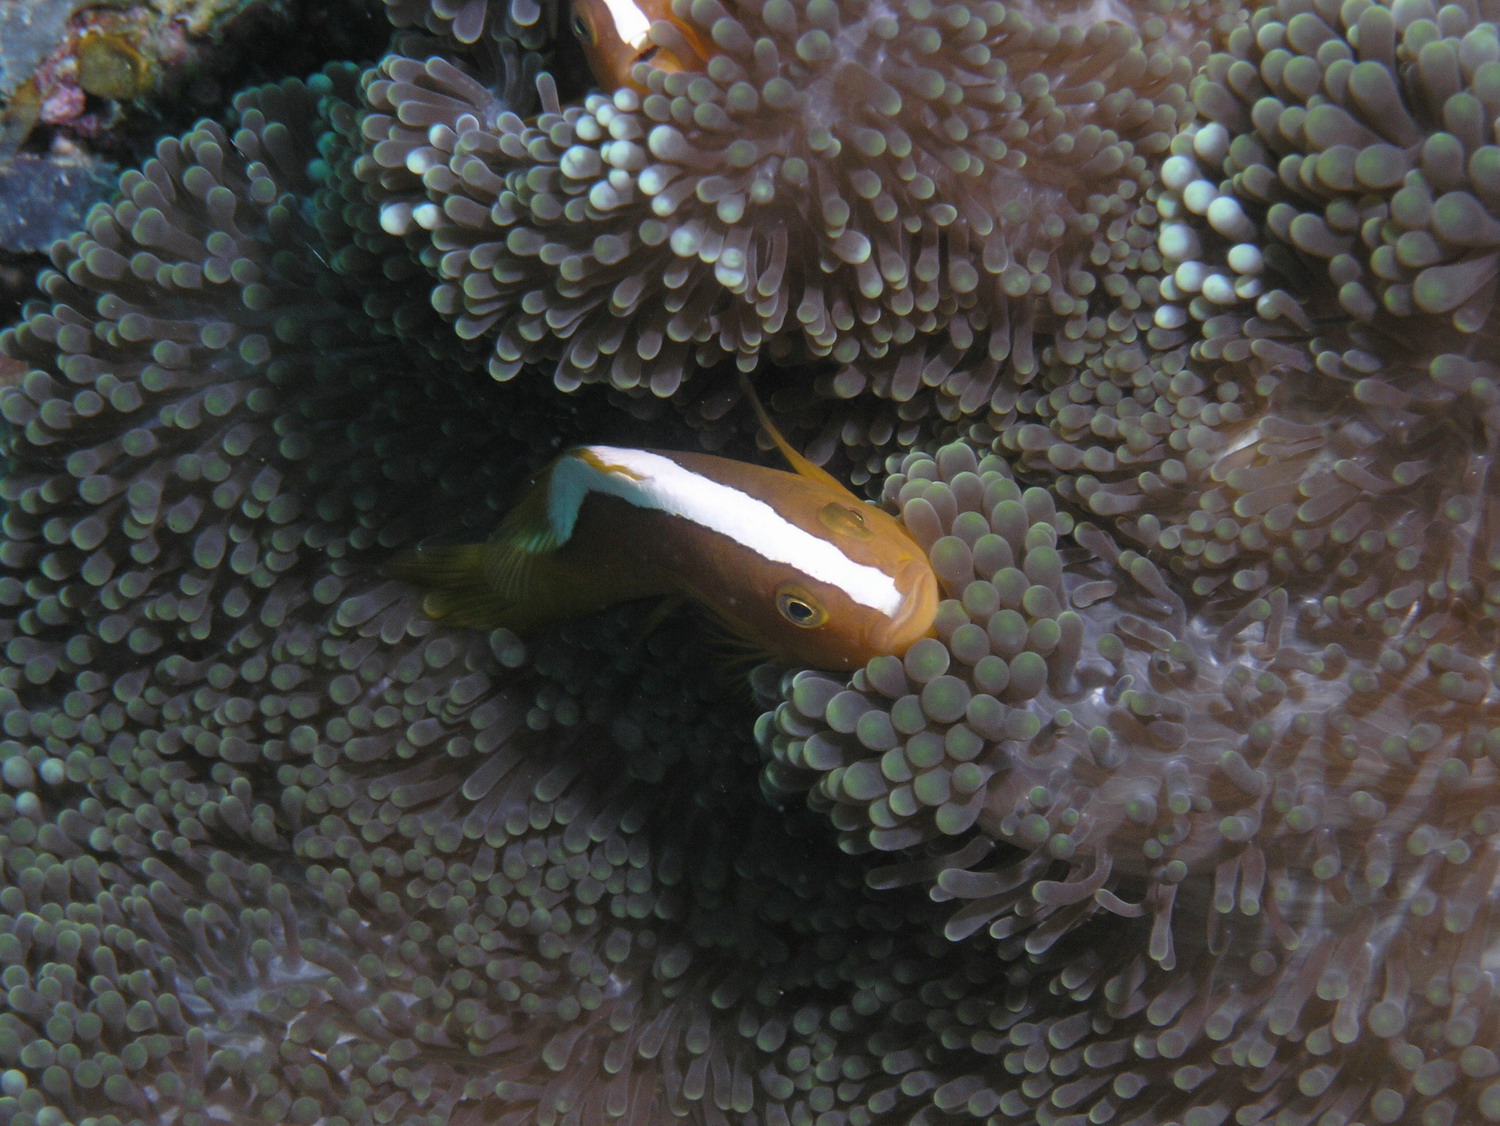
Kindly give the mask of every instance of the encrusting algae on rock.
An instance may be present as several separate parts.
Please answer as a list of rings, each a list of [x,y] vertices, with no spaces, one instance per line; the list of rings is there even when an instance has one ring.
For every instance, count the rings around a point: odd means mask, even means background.
[[[398,1],[394,51],[362,76],[351,66],[241,94],[231,121],[172,138],[55,256],[38,302],[0,344],[27,372],[0,393],[5,445],[0,571],[0,1118],[26,1123],[848,1124],[1304,1124],[1500,1122],[1495,944],[1500,792],[1489,235],[1498,13],[1483,5],[1281,3],[1245,13],[1203,4],[1053,10],[916,0],[891,6],[894,40],[852,4],[679,4],[720,50],[703,73],[646,73],[647,89],[564,102],[542,51],[566,22],[555,4]],[[520,495],[525,470],[584,440],[750,454],[752,437],[724,370],[744,361],[795,441],[859,471],[928,555],[942,590],[933,636],[845,675],[809,669],[755,675],[763,715],[704,676],[705,643],[691,620],[624,605],[528,636],[442,627],[381,564],[423,540],[480,541]],[[762,246],[749,192],[772,142],[803,161],[811,225],[771,292],[741,308],[728,252]],[[941,247],[866,297],[846,232],[865,232],[879,272],[878,209],[889,206],[910,247]],[[846,71],[898,90],[818,133],[814,99],[775,100]],[[942,197],[997,165],[1031,186],[1016,211]],[[1003,126],[972,109],[997,61]],[[952,162],[904,179],[900,141]]]

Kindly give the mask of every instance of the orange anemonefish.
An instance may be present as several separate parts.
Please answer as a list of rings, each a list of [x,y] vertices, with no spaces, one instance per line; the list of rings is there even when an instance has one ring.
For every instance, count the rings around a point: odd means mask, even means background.
[[[571,448],[549,465],[487,544],[421,548],[393,562],[390,571],[427,589],[422,608],[431,616],[462,627],[526,629],[591,613],[624,600],[681,594],[699,603],[747,644],[782,664],[848,670],[880,654],[899,654],[932,630],[939,593],[928,558],[893,516],[859,498],[788,446],[752,395],[756,413],[796,473],[703,454],[592,446]]]
[[[696,30],[678,18],[672,10],[671,0],[573,0],[571,24],[593,75],[607,93],[626,86],[644,92],[644,87],[632,77],[636,62],[645,62],[665,73],[704,69],[709,53]],[[653,22],[665,21],[676,34],[669,35],[670,43],[653,42],[649,36]]]

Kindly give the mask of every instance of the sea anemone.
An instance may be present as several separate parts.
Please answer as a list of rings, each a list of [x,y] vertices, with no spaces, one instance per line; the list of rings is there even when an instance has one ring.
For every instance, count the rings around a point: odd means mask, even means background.
[[[1404,1121],[1417,1110],[1440,1121],[1472,1121],[1497,1109],[1486,1080],[1494,1071],[1495,983],[1483,961],[1496,927],[1496,791],[1500,729],[1487,653],[1472,629],[1445,611],[1405,618],[1397,630],[1312,599],[1289,604],[1284,591],[1246,602],[1238,614],[1191,607],[1151,561],[1058,509],[1046,489],[1020,487],[1005,463],[961,445],[907,458],[886,489],[928,551],[950,598],[939,607],[938,633],[900,657],[879,657],[850,680],[805,670],[783,678],[784,701],[759,724],[772,794],[808,792],[812,807],[826,811],[847,851],[894,853],[876,885],[921,884],[935,901],[959,903],[945,930],[955,943],[987,933],[1000,957],[1025,970],[1028,1038],[1013,1041],[1006,1070],[1027,1077],[1005,1095],[1009,1118],[1071,1110],[1089,1120],[1185,1121],[1215,1105],[1281,1121]]]
[[[567,427],[551,389],[523,397],[401,338],[399,289],[340,218],[349,205],[329,153],[349,115],[352,72],[243,93],[230,128],[205,123],[159,151],[55,256],[40,302],[2,343],[29,371],[0,397],[6,427],[0,770],[4,839],[0,1116],[13,1121],[447,1122],[804,1120],[837,1105],[916,1115],[969,1049],[929,1042],[926,994],[954,1003],[1006,970],[981,947],[954,957],[924,899],[876,892],[810,816],[757,801],[751,709],[712,675],[692,622],[649,627],[637,606],[532,641],[437,628],[380,568],[391,551],[425,533],[477,536]],[[578,428],[598,426],[599,397],[578,404]]]
[[[0,665],[0,1119],[29,1122],[920,1124],[1500,1121],[1493,941],[1498,877],[1493,396],[1489,361],[1489,139],[1471,127],[1498,87],[1488,8],[1290,3],[1245,18],[1207,3],[1054,11],[917,0],[852,14],[830,2],[678,6],[720,49],[706,70],[568,104],[545,66],[555,7],[395,1],[396,51],[361,77],[350,67],[241,94],[232,121],[173,138],[54,254],[42,293],[0,348],[26,370],[1,392]],[[751,457],[750,423],[719,367],[746,366],[819,453],[855,467],[928,549],[947,592],[935,637],[844,678],[806,669],[719,677],[696,623],[633,605],[525,639],[439,627],[383,564],[420,538],[480,539],[559,446],[582,439],[713,446]]]
[[[1194,593],[1264,594],[1282,585],[1344,599],[1350,608],[1394,598],[1389,610],[1454,602],[1496,613],[1486,574],[1500,556],[1490,465],[1500,424],[1495,370],[1482,357],[1493,327],[1497,240],[1494,138],[1467,124],[1500,113],[1500,38],[1487,8],[1360,5],[1266,6],[1213,57],[1193,88],[1204,119],[1175,139],[1162,171],[1160,246],[1166,266],[1152,347],[1124,342],[1090,358],[1083,373],[1058,364],[997,428],[1003,447],[1022,465],[1057,481],[1060,496],[1120,528],[1189,581]]]
[[[385,12],[391,23],[397,28],[418,28],[466,48],[481,43],[509,42],[533,50],[544,49],[555,40],[559,13],[563,6],[560,0],[505,0],[494,5],[487,0],[385,0]]]
[[[872,383],[877,394],[899,400],[939,387],[952,415],[987,404],[999,371],[1030,375],[1038,336],[1073,342],[1105,332],[1098,306],[1147,302],[1135,282],[1159,265],[1144,208],[1159,156],[1188,113],[1187,83],[1202,47],[1174,36],[1164,20],[1098,23],[1081,8],[1042,19],[1014,7],[961,2],[872,8],[820,1],[800,10],[783,0],[733,5],[700,0],[674,10],[712,38],[716,51],[703,74],[647,74],[648,93],[624,89],[564,108],[546,83],[534,113],[495,98],[485,75],[459,58],[387,56],[366,86],[368,159],[359,170],[391,231],[430,240],[435,303],[463,337],[492,340],[491,373],[502,380],[543,365],[563,389],[598,381],[670,396],[693,370],[731,360],[747,371],[761,362],[831,361],[828,393],[851,399]]]

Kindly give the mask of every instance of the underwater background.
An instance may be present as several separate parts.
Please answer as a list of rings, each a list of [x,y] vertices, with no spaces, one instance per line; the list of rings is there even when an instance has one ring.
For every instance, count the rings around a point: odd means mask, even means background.
[[[64,241],[0,343],[0,835],[0,1122],[60,1123],[543,1124],[1454,1124],[1500,1121],[1500,778],[1497,278],[1500,274],[1500,8],[1491,3],[1161,0],[675,0],[652,34],[713,43],[702,73],[640,68],[644,89],[594,90],[556,0],[396,0],[365,6],[346,53],[283,77],[258,60],[222,114],[173,126]],[[698,620],[632,604],[525,638],[440,627],[382,566],[417,541],[483,539],[537,468],[578,440],[702,450],[767,461],[736,375],[746,371],[794,445],[903,516],[943,583],[936,636],[847,676],[760,666],[746,682],[724,671]],[[70,24],[58,69],[97,34],[110,81],[20,125],[21,88],[66,95],[66,78],[6,87],[7,165],[108,152],[111,129],[151,134],[153,75],[143,4],[103,31]],[[295,20],[245,37],[294,64]]]

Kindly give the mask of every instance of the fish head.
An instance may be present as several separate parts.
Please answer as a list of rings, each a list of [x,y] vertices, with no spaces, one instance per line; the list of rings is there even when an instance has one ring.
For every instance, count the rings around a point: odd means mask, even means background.
[[[646,45],[650,22],[632,0],[573,0],[570,25],[581,47],[590,70],[595,78],[606,91],[634,85],[631,79],[631,68],[640,58]]]
[[[674,15],[669,0],[572,0],[571,24],[593,76],[607,94],[626,86],[644,93],[644,88],[634,78],[635,63],[643,62],[668,73],[701,69],[707,61],[698,34]],[[651,26],[657,20],[665,20],[678,31],[679,46],[675,49],[653,41],[650,36]]]
[[[934,635],[934,624],[940,596],[936,577],[926,556],[918,550],[917,555],[898,563],[896,582],[903,595],[899,610],[882,621],[870,621],[863,642],[869,654],[861,664],[876,655],[902,655],[916,640]]]
[[[786,564],[765,569],[758,584],[726,608],[719,602],[720,615],[734,632],[781,663],[850,671],[881,655],[901,655],[916,639],[931,635],[939,597],[938,585],[926,555],[892,515],[847,495],[819,503],[804,527],[821,529],[824,537],[851,565],[839,570],[810,565],[805,570]]]

